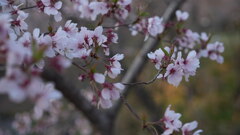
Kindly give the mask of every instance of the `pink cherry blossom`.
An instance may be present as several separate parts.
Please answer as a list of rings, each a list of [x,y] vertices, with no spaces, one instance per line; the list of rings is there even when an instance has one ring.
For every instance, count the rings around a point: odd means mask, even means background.
[[[145,34],[149,33],[148,32],[148,27],[147,29],[148,25],[147,27],[148,23],[146,19],[142,19],[140,22],[135,24],[130,27],[131,34],[134,36],[138,34],[138,32],[143,32]]]
[[[117,3],[118,8],[116,10],[114,15],[117,17],[115,18],[117,18],[121,21],[126,19],[128,17],[129,13],[131,10],[131,6],[130,6],[132,2],[132,0],[119,0]]]
[[[180,113],[175,113],[175,111],[171,110],[170,109],[171,105],[169,105],[164,114],[164,116],[162,120],[165,126],[165,130],[166,129],[163,133],[162,135],[169,135],[173,133],[173,131],[179,131],[179,128],[183,127],[182,126],[182,122],[178,119],[182,116],[181,115]]]
[[[103,15],[107,13],[109,9],[108,8],[106,3],[104,2],[96,2],[94,1],[89,3],[88,1],[80,1],[80,3],[78,7],[78,9],[81,13],[80,17],[83,18],[89,18],[93,21],[96,20],[96,19],[99,14]]]
[[[150,60],[155,64],[156,69],[158,69],[158,71],[161,67],[163,58],[166,57],[167,57],[163,51],[161,50],[163,49],[157,49],[154,53],[152,52],[148,53],[147,55]],[[165,50],[169,50],[169,48],[165,48]]]
[[[199,63],[200,65],[199,59],[198,59],[195,51],[191,51],[191,53],[190,51],[187,57],[183,62],[182,69],[183,67],[183,70],[186,80],[188,80],[188,77],[191,76],[189,75],[194,76],[197,68],[199,68]]]
[[[164,30],[163,19],[158,17],[159,16],[154,16],[156,17],[149,18],[148,21],[148,31],[150,35],[155,37],[156,36],[159,34],[161,34],[163,31]]]
[[[45,7],[44,9],[44,13],[46,13],[48,15],[57,15],[58,14],[58,10],[62,7],[62,2],[61,1],[55,2],[54,2],[50,0],[41,0]]]
[[[184,74],[182,69],[177,65],[173,64],[169,64],[166,70],[166,74],[165,72],[164,77],[167,77],[168,84],[169,83],[175,86],[178,86],[181,81]]]
[[[34,107],[34,112],[33,117],[36,119],[40,119],[45,111],[46,111],[51,107],[51,103],[52,101],[60,99],[62,97],[61,93],[55,90],[53,84],[49,83],[50,84],[45,84],[42,82],[38,80],[32,82],[28,89],[34,89],[30,92],[31,96],[35,101],[36,103]],[[35,89],[34,88],[35,86]]]
[[[222,56],[221,57],[221,53],[225,52],[224,51],[224,48],[223,43],[219,42],[214,42],[216,43],[211,43],[207,45],[207,50],[206,48],[207,52],[207,55],[211,60],[215,60],[219,63],[221,63],[219,64],[223,63],[224,60]]]
[[[28,17],[28,13],[26,13],[22,11],[21,12],[17,12],[19,13],[17,19],[11,22],[11,23],[14,27],[15,32],[19,35],[21,31],[27,30],[28,28],[28,26],[26,22],[25,23],[25,19]]]
[[[65,31],[70,35],[72,35],[77,34],[78,30],[77,25],[76,23],[72,23],[71,19],[70,21],[69,19],[65,24],[65,25],[63,29]]]
[[[43,4],[44,10],[43,8],[45,14],[46,13],[48,15],[54,15],[54,18],[56,22],[61,21],[62,17],[61,18],[61,13],[57,10],[60,10],[62,6],[62,2],[61,1],[57,1],[56,3],[56,1],[48,0],[41,0]],[[41,9],[41,6],[40,7]]]
[[[184,48],[187,49],[193,49],[196,45],[200,43],[200,36],[199,34],[188,29],[189,30],[185,30],[187,31],[185,32],[183,37],[177,39],[178,42],[180,46],[179,50],[180,49]]]
[[[98,26],[98,28],[97,26],[93,32],[92,31],[92,36],[91,36],[94,42],[95,42],[99,45],[101,45],[105,42],[107,41],[107,37],[102,34],[103,33],[103,29],[102,26]]]
[[[101,95],[99,102],[99,104],[100,104],[102,108],[110,108],[112,105],[112,101],[117,100],[120,98],[120,94],[125,87],[123,84],[119,83],[113,83],[115,84],[109,83],[104,83],[103,86],[103,88],[100,95]]]
[[[102,99],[103,98],[105,99],[116,100],[120,98],[120,93],[124,88],[124,86],[120,83],[113,84],[109,83],[102,84],[104,85],[104,88],[101,92]]]
[[[123,69],[122,70],[121,65],[119,61],[123,59],[124,57],[124,55],[122,54],[117,54],[115,55],[111,58],[109,59],[110,65],[107,65],[105,66],[107,70],[105,73],[106,74],[111,78],[115,78],[120,74]]]

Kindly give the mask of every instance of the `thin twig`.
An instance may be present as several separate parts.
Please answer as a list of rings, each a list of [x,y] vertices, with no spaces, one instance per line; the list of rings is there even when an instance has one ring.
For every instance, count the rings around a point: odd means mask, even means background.
[[[103,26],[103,28],[112,28],[125,27],[130,27],[128,26],[133,24],[134,23],[130,23],[128,24],[122,24],[114,26]]]
[[[21,10],[25,10],[35,8],[37,7],[37,5],[33,5],[35,6],[26,7],[19,9]]]
[[[72,62],[73,65],[82,70],[85,72],[87,72],[87,70],[82,67],[75,62]]]
[[[147,85],[152,83],[157,79],[160,74],[162,70],[157,71],[159,72],[154,76],[155,77],[150,80],[146,82],[141,82],[127,83],[121,83],[125,85],[131,85],[129,86],[136,85],[143,85],[143,84]]]
[[[120,97],[123,102],[123,103],[132,115],[138,120],[142,122],[143,120],[141,118],[129,103],[125,100],[124,96],[120,95],[122,96]],[[143,129],[147,129],[147,131],[154,135],[158,135],[158,134],[155,128],[151,125],[150,128],[148,125],[144,125],[147,126]],[[152,129],[154,130],[151,130]]]
[[[124,96],[121,95],[121,98],[124,104],[131,113],[132,115],[133,113],[133,116],[137,119],[141,121],[141,120],[140,116],[135,112],[137,111],[134,111],[134,110],[129,103],[125,100]]]

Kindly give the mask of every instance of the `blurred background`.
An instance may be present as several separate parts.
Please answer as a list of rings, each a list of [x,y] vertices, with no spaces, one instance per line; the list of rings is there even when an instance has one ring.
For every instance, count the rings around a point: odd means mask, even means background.
[[[202,59],[200,67],[197,71],[196,76],[190,78],[189,82],[182,81],[180,86],[174,87],[161,80],[156,81],[150,85],[132,88],[131,92],[128,98],[128,102],[136,109],[138,113],[150,120],[155,119],[160,119],[168,105],[171,104],[173,110],[182,114],[181,120],[185,123],[195,120],[199,122],[198,128],[204,130],[203,134],[214,135],[240,135],[240,50],[240,0],[189,0],[184,3],[181,9],[190,13],[189,21],[187,21],[187,27],[197,32],[205,32],[213,34],[213,41],[219,41],[224,43],[225,47],[225,51],[223,54],[225,60],[222,65],[208,59]],[[38,134],[57,134],[70,135],[75,134],[83,135],[94,134],[94,130],[89,123],[70,103],[65,102],[63,106],[68,110],[61,116],[62,120],[55,125],[43,128],[45,131]],[[28,111],[31,106],[29,103],[15,104],[11,103],[5,95],[0,95],[0,134],[17,134],[16,132],[12,132],[11,123],[14,118],[15,113]],[[125,28],[119,30],[119,45],[115,45],[113,49],[126,55],[122,65],[128,66],[143,44],[144,36],[140,35],[132,37],[127,29]],[[141,124],[133,118],[126,108],[122,107],[116,122],[115,131],[116,135],[142,135],[147,133],[141,129]],[[152,16],[157,15],[161,16],[166,8],[170,0],[133,0],[134,11],[138,8],[145,9]],[[40,15],[47,19],[49,17],[36,12],[35,16],[31,16],[28,20],[30,24],[30,32],[35,27],[40,27],[42,31],[46,31],[45,25],[50,23],[44,19],[40,24],[38,19]],[[152,63],[148,62],[137,81],[144,81],[149,80],[157,73]],[[87,21],[76,19],[77,13],[72,13],[70,8],[63,8],[64,18],[71,19],[79,24],[79,26],[90,25]],[[78,83],[76,78],[77,76],[75,68],[70,68],[65,74],[80,86],[87,90],[89,86]],[[135,16],[130,15],[129,20]]]
[[[174,87],[160,80],[143,88],[135,88],[128,98],[131,104],[137,107],[143,115],[153,115],[157,113],[162,114],[170,103],[175,111],[182,113],[182,122],[190,122],[194,120],[199,122],[198,128],[205,130],[203,134],[214,135],[240,135],[240,52],[240,0],[220,0],[216,1],[206,0],[189,0],[184,3],[181,9],[190,13],[189,21],[187,21],[187,27],[197,32],[205,32],[213,34],[213,37],[212,41],[219,41],[224,43],[225,47],[225,51],[223,54],[225,60],[222,65],[208,59],[202,59],[200,66],[195,76],[190,78],[189,82],[182,81],[180,86]],[[127,110],[123,108],[118,120],[117,131],[119,128],[119,135],[124,131],[128,134],[134,134],[137,130],[141,134],[143,133],[139,129],[139,123],[134,121]],[[168,2],[167,0],[159,2],[159,0],[150,0],[142,3],[144,3],[151,15],[161,15],[166,7],[165,3]],[[139,80],[150,80],[156,72],[151,63],[149,63],[141,74]],[[156,104],[154,106],[152,102],[145,99],[147,93],[152,97]],[[135,44],[137,45],[141,44],[141,41],[137,40]],[[129,55],[134,55],[130,53],[135,49],[135,45],[130,51]],[[157,107],[160,110],[152,110]],[[131,127],[136,127],[136,130],[135,130]]]

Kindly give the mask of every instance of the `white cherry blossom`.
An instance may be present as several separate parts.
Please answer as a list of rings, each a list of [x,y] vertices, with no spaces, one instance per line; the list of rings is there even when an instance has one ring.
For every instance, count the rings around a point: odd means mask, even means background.
[[[104,83],[105,81],[105,76],[103,74],[99,73],[94,73],[93,76],[94,81],[95,81],[100,84]]]
[[[180,21],[186,21],[188,19],[189,15],[189,13],[187,12],[183,12],[179,10],[176,11],[177,20]]]
[[[164,19],[157,16],[154,17],[148,19],[148,31],[150,35],[156,37],[154,36],[158,36],[157,35],[162,33],[164,29],[163,20]]]
[[[165,126],[165,130],[166,129],[163,133],[162,135],[169,135],[173,133],[173,131],[179,131],[179,128],[183,127],[182,126],[182,122],[178,119],[182,116],[181,115],[180,113],[175,113],[175,111],[171,110],[170,109],[171,105],[169,105],[164,114],[164,116],[162,120]]]
[[[192,122],[184,124],[182,128],[181,127],[182,133],[182,135],[200,135],[198,134],[202,132],[202,130],[198,130],[193,133],[192,133],[194,129],[196,129],[198,125],[199,124],[195,121]]]
[[[183,75],[183,71],[178,65],[170,64],[169,64],[166,70],[166,74],[165,72],[164,77],[167,77],[168,84],[169,83],[175,86],[178,86],[181,81],[184,74]]]

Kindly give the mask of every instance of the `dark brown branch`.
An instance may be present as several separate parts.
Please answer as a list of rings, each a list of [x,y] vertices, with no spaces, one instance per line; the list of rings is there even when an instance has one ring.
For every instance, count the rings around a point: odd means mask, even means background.
[[[51,81],[55,83],[55,87],[63,94],[66,99],[73,103],[76,107],[77,108],[91,121],[101,133],[105,135],[110,134],[111,129],[108,128],[112,127],[112,125],[111,121],[105,112],[99,110],[94,106],[82,95],[81,90],[76,88],[71,81],[72,80],[67,80],[61,75],[54,70],[52,69],[45,69],[42,74],[42,78],[46,80],[47,81]]]
[[[67,80],[62,76],[55,71],[50,69],[45,69],[42,75],[43,78],[48,81],[53,81],[55,84],[57,89],[62,92],[62,93],[66,99],[67,99],[75,105],[96,127],[101,133],[103,135],[111,135],[112,133],[112,129],[114,121],[118,113],[121,106],[124,102],[121,100],[118,101],[115,106],[106,113],[97,109],[93,106],[91,104],[81,93],[80,90],[75,87],[74,86],[70,80]],[[146,62],[146,54],[155,48],[159,43],[160,42],[152,38],[148,40],[134,60],[133,63],[122,80],[122,82],[126,83],[130,83],[138,77],[138,75],[144,67],[144,66]],[[173,16],[176,10],[185,0],[174,0],[176,1],[171,2],[165,12],[163,16],[163,17],[165,21],[169,21],[171,16]],[[127,95],[129,91],[127,86],[124,93],[123,92],[123,96]]]

